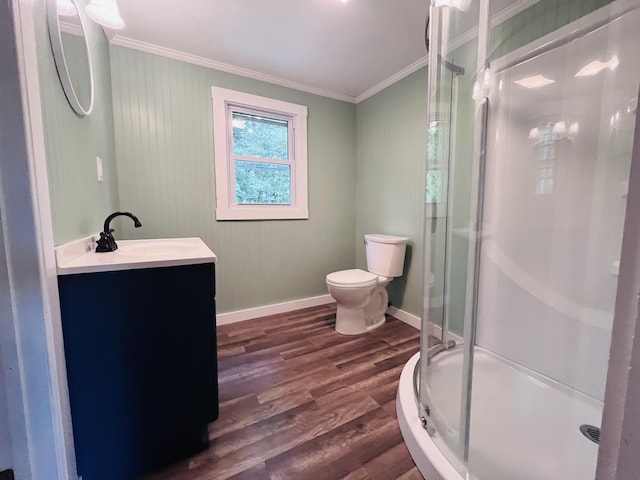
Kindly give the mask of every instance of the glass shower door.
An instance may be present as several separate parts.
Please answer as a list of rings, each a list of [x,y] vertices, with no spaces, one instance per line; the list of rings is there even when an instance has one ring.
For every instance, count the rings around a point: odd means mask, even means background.
[[[478,27],[482,9],[488,7],[488,1],[465,2],[442,3],[433,1],[430,12],[429,85],[427,177],[427,191],[425,217],[425,242],[427,246],[425,289],[425,309],[418,398],[426,428],[439,448],[462,475],[466,470],[464,461],[468,431],[469,403],[465,394],[470,362],[464,363],[461,353],[466,346],[462,338],[468,308],[467,301],[468,256],[473,237],[469,224],[472,214],[471,199],[474,191],[471,173],[478,156],[482,115],[473,94],[478,69],[479,39],[478,34],[468,36]],[[465,42],[459,40],[466,33]],[[482,33],[486,40],[486,27]]]
[[[565,480],[571,478],[593,478],[598,447],[581,433],[600,423],[615,296],[640,74],[637,47],[640,43],[640,0],[618,0],[594,12],[598,5],[591,3],[542,1],[501,25],[491,7],[509,2],[433,0],[431,11],[432,40],[429,61],[429,146],[427,176],[425,314],[418,387],[419,411],[432,441],[464,478],[483,480]]]
[[[600,426],[609,353],[631,156],[640,73],[640,61],[636,51],[640,41],[640,10],[630,10],[622,2],[557,32],[540,49],[524,48],[491,62],[492,76],[483,212],[485,233],[478,271],[479,296],[472,404],[470,471],[479,479],[506,480],[513,478],[525,480],[594,478],[598,446],[580,432],[583,425]]]

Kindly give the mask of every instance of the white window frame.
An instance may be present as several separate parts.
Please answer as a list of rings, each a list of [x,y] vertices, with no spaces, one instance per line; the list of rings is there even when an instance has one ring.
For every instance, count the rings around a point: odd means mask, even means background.
[[[212,87],[215,179],[216,185],[216,220],[223,220],[308,219],[307,132],[307,107],[305,106],[218,87]],[[288,118],[290,127],[289,131],[291,175],[291,203],[287,205],[267,204],[237,204],[235,189],[235,164],[232,157],[232,108],[258,110],[266,115],[272,115],[276,118]],[[273,163],[283,163],[274,158]]]

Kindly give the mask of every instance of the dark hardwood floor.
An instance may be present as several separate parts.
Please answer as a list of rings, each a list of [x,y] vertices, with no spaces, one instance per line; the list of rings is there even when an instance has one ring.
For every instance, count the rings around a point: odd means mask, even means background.
[[[392,480],[422,479],[403,441],[396,418],[395,399],[400,372],[406,362],[419,348],[419,331],[392,317],[380,328],[363,335],[343,336],[334,332],[335,306],[329,305],[218,327],[220,418],[209,426],[210,447],[205,452],[145,478],[149,480],[298,479],[369,479]]]

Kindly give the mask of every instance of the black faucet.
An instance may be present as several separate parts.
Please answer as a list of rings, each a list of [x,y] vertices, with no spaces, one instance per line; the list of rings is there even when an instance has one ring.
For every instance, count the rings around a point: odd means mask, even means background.
[[[103,232],[100,232],[100,237],[97,241],[97,246],[95,251],[99,253],[112,252],[118,249],[118,247],[112,234],[115,230],[110,228],[110,223],[116,216],[126,216],[130,218],[134,221],[134,226],[137,228],[143,226],[136,216],[128,212],[114,212],[105,219]]]

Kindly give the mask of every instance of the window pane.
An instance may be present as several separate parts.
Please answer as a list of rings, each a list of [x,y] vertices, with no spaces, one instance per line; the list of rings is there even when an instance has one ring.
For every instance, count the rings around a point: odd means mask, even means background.
[[[237,204],[282,204],[287,205],[291,203],[291,174],[290,165],[235,160],[235,165],[236,187],[236,200]]]
[[[285,120],[275,119],[242,113],[237,112],[233,112],[232,118],[233,132],[233,154],[238,155],[251,156],[263,158],[275,158],[284,160],[288,160],[288,122]]]

